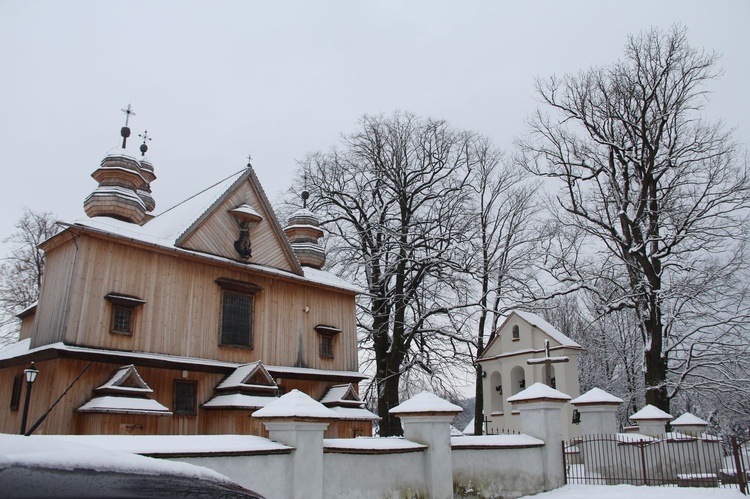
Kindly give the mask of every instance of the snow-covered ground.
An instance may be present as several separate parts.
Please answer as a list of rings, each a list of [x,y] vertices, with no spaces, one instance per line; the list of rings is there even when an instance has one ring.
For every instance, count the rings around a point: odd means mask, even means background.
[[[630,499],[634,498],[643,499],[742,499],[746,497],[736,488],[690,488],[668,487],[653,487],[622,485],[567,485],[553,491],[527,497],[537,499],[577,499],[581,498],[610,499]]]

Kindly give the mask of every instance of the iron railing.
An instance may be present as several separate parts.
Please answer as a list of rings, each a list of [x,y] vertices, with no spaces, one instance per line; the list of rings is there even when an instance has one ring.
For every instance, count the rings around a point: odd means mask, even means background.
[[[705,434],[693,435],[685,433],[673,432],[657,437],[628,433],[603,435],[587,435],[563,443],[563,459],[566,483],[591,484],[622,484],[660,486],[718,487],[723,486],[739,487],[743,494],[747,494],[748,466],[748,444],[740,444],[733,438],[726,447],[720,438]]]

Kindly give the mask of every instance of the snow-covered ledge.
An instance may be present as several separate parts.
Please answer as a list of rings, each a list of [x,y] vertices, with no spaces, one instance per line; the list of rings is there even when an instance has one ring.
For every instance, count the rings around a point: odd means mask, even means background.
[[[545,483],[545,491],[557,488],[564,484],[564,472],[562,458],[562,420],[561,411],[564,405],[570,400],[570,396],[544,384],[538,382],[506,400],[512,404],[521,411],[521,432],[540,439],[544,441],[546,450],[543,460],[543,471]]]
[[[450,425],[455,416],[462,412],[462,408],[447,401],[429,392],[423,392],[393,408],[389,412],[399,417],[402,423],[405,438],[428,446],[425,456],[425,475],[429,489],[429,497],[436,499],[449,499],[453,497],[453,475],[451,455]]]
[[[337,414],[302,392],[295,389],[253,413],[253,417],[260,419],[268,431],[270,439],[294,448],[290,477],[293,483],[291,496],[296,499],[323,499],[323,435],[330,422],[337,419]]]
[[[617,429],[616,413],[623,400],[598,388],[593,388],[570,402],[579,411],[583,435],[612,434],[617,433]]]
[[[633,421],[638,425],[640,434],[653,437],[658,437],[666,433],[666,424],[673,419],[673,416],[650,404],[632,415],[628,418]]]

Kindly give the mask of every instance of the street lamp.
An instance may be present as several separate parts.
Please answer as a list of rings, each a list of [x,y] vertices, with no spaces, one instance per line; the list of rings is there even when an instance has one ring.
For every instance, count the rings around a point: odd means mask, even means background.
[[[35,367],[34,362],[32,362],[29,368],[25,369],[24,372],[27,384],[26,394],[21,424],[21,429],[20,434],[24,435],[26,431],[26,427],[30,397],[32,386],[39,372]]]

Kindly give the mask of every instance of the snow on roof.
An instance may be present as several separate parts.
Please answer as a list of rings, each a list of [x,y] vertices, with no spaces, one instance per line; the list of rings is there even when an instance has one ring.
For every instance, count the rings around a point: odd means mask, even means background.
[[[607,405],[621,404],[623,400],[615,396],[610,394],[603,390],[595,387],[571,401],[571,404],[578,405],[609,404]]]
[[[564,393],[552,388],[541,382],[537,382],[519,393],[508,398],[507,401],[513,403],[520,403],[541,400],[568,401],[571,397]]]
[[[344,377],[355,378],[361,380],[368,377],[356,371],[345,371],[327,370],[286,366],[276,366],[266,365],[265,367],[268,372],[274,376],[279,377],[283,377],[283,375],[309,375],[329,377],[343,376]]]
[[[232,435],[60,435],[46,437],[74,443],[78,443],[113,451],[159,456],[194,454],[213,454],[275,452],[288,452],[293,448],[259,436],[234,434]]]
[[[457,414],[464,410],[460,407],[445,400],[430,392],[423,391],[410,399],[389,410],[389,413],[394,414],[432,413],[445,413],[449,414],[453,413]]]
[[[23,355],[29,352],[29,350],[31,339],[27,338],[22,340],[6,345],[0,348],[0,360],[4,359],[8,359]]]
[[[169,222],[158,217],[141,226],[106,217],[97,217],[78,220],[72,224],[61,222],[61,225],[66,226],[86,228],[103,233],[156,246],[205,259],[223,263],[263,273],[297,280],[306,281],[349,292],[361,294],[365,292],[362,288],[326,271],[307,267],[302,268],[304,277],[284,270],[257,264],[240,262],[226,257],[204,253],[175,246],[175,237],[180,233],[188,229],[181,226],[176,228]]]
[[[104,357],[115,357],[119,359],[150,360],[198,367],[209,367],[235,369],[241,365],[237,363],[202,358],[178,356],[166,354],[101,349],[67,345],[61,342],[54,343],[40,346],[33,349],[29,349],[31,339],[25,339],[7,346],[0,349],[0,361],[14,358],[28,354],[37,353],[49,350],[64,351],[75,353],[89,353]],[[368,377],[356,371],[346,371],[326,370],[285,366],[267,366],[266,370],[274,377],[281,377],[292,376],[308,378],[340,378],[361,380]]]
[[[96,446],[73,442],[64,437],[7,435],[0,433],[0,470],[14,466],[66,470],[87,469],[103,472],[133,473],[152,475],[168,475],[210,480],[222,483],[234,483],[226,477],[212,470],[186,463],[151,458],[114,450],[106,450]]]
[[[672,421],[671,424],[673,426],[706,426],[710,423],[688,412],[687,412]]]
[[[323,270],[307,267],[303,267],[305,278],[317,283],[327,285],[333,287],[350,291],[360,294],[365,293],[364,289],[341,278],[329,272]]]
[[[427,446],[398,437],[388,437],[384,438],[378,437],[358,437],[353,439],[349,438],[335,439],[324,439],[324,449],[343,451],[348,450],[356,452],[377,451],[387,451],[391,452],[406,451],[422,451],[427,449]]]
[[[261,388],[277,388],[275,383],[260,361],[256,361],[251,363],[240,365],[234,372],[218,385],[217,389],[227,389],[245,387],[251,387],[255,386]],[[267,381],[270,384],[261,386],[257,385],[249,385],[245,382],[258,370]]]
[[[527,364],[532,365],[542,364],[547,362],[556,363],[568,362],[570,359],[566,356],[549,357],[545,356],[540,358],[535,358],[527,360]]]
[[[321,399],[320,402],[325,405],[333,404],[355,406],[362,406],[363,403],[354,389],[352,384],[342,384],[338,385],[332,386]]]
[[[337,419],[344,420],[368,420],[372,421],[381,419],[377,415],[366,409],[361,407],[343,407],[338,406],[329,408],[337,414]]]
[[[510,313],[514,313],[526,321],[535,326],[559,343],[564,346],[579,348],[583,348],[579,344],[568,337],[538,315],[528,312],[520,310],[514,310]]]
[[[172,414],[167,407],[152,399],[121,396],[103,396],[101,397],[96,397],[79,407],[75,412],[100,413],[144,414],[167,415]]]
[[[544,441],[525,434],[519,434],[515,435],[472,435],[451,437],[451,447],[454,449],[467,448],[511,448],[538,447],[544,445]]]
[[[270,403],[263,408],[256,411],[251,415],[256,418],[265,418],[269,419],[286,418],[329,419],[336,419],[338,414],[316,401],[306,394],[296,389],[295,389],[276,400]]]
[[[139,375],[133,364],[122,367],[104,384],[94,390],[101,391],[132,393],[153,393],[153,391]],[[123,386],[123,383],[130,378],[138,387]]]
[[[273,401],[278,399],[278,397],[272,396],[249,395],[240,393],[224,394],[215,396],[201,406],[204,408],[211,408],[248,409],[258,409],[264,407]]]
[[[645,420],[662,420],[667,421],[673,419],[673,416],[650,404],[648,404],[643,408],[632,415],[628,418],[634,421]]]

